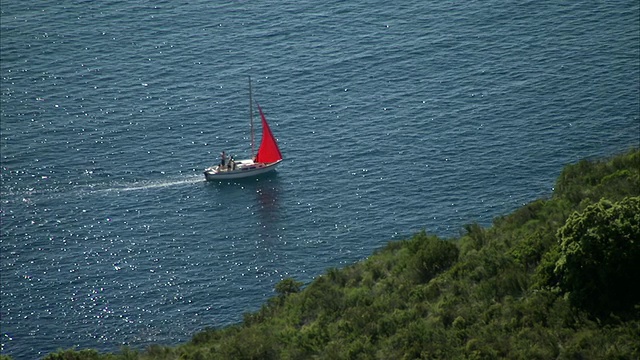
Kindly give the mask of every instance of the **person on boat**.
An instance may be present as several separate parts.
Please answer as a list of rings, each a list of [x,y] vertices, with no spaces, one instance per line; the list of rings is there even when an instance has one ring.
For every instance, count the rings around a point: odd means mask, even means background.
[[[236,170],[236,164],[233,156],[231,156],[229,161],[231,166],[232,170]]]
[[[226,162],[226,158],[225,151],[222,151],[221,154],[221,158],[220,167],[223,168],[225,167]]]

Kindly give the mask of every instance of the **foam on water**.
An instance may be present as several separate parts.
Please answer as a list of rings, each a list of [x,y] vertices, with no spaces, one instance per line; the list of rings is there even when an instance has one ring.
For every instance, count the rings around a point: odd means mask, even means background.
[[[135,191],[155,189],[187,185],[199,183],[205,181],[201,175],[196,177],[190,177],[186,179],[176,180],[155,180],[143,181],[135,182],[131,184],[122,184],[117,186],[111,187],[104,189],[93,189],[93,191],[103,192],[120,191]]]

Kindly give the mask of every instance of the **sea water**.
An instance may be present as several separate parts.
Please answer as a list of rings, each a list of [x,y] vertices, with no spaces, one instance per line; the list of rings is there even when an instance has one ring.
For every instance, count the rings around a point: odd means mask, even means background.
[[[139,349],[154,343],[178,344],[205,327],[220,327],[241,321],[243,313],[257,310],[272,295],[275,283],[288,276],[307,283],[330,267],[342,267],[361,260],[391,240],[405,238],[421,230],[446,238],[459,236],[463,225],[475,222],[485,225],[530,201],[553,194],[554,182],[564,165],[583,159],[609,156],[640,145],[640,18],[638,1],[530,2],[379,1],[196,1],[22,2],[0,1],[1,138],[0,341],[2,353],[18,359],[33,359],[60,348],[81,347],[115,352],[124,344]],[[216,163],[221,150],[240,158],[250,155],[248,76],[253,78],[254,99],[262,105],[285,159],[274,175],[242,182],[205,183],[202,169]]]

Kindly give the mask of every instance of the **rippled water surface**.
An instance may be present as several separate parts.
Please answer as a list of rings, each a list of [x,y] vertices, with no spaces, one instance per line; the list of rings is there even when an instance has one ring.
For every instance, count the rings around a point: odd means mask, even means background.
[[[257,310],[281,278],[290,277],[307,282],[331,267],[354,263],[388,242],[423,229],[444,237],[456,236],[464,224],[476,221],[484,225],[533,199],[550,195],[562,166],[580,159],[607,156],[639,145],[640,18],[638,1],[534,2],[313,1],[277,2],[158,1],[62,2],[12,2],[0,1],[1,143],[0,333],[1,352],[19,359],[32,359],[56,349],[80,346],[115,352],[123,343],[139,349],[153,343],[176,344],[206,326],[222,326],[240,321],[244,312]],[[249,151],[247,78],[253,76],[254,98],[261,103],[286,159],[275,174],[255,180],[221,184],[205,183],[202,170],[213,163],[221,150],[245,157]]]

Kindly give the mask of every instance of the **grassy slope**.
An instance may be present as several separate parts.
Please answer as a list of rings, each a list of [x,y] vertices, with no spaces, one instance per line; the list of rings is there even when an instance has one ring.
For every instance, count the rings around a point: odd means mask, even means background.
[[[126,349],[120,353],[103,355],[89,349],[83,352],[63,351],[49,355],[48,359],[232,359],[309,359],[375,358],[386,359],[442,358],[492,358],[501,357],[530,359],[567,358],[640,357],[640,306],[629,313],[599,319],[571,307],[566,297],[555,288],[548,286],[553,275],[552,266],[558,243],[556,233],[570,214],[604,198],[615,202],[630,196],[640,196],[640,151],[635,150],[605,161],[584,161],[566,167],[558,180],[553,197],[535,201],[506,216],[495,219],[492,227],[486,229],[474,224],[465,226],[463,235],[456,239],[442,240],[422,232],[407,240],[391,242],[365,260],[342,269],[332,268],[299,291],[296,282],[291,280],[277,288],[278,294],[256,313],[246,314],[242,324],[221,329],[207,329],[195,335],[189,343],[175,347],[153,346],[140,353]]]

